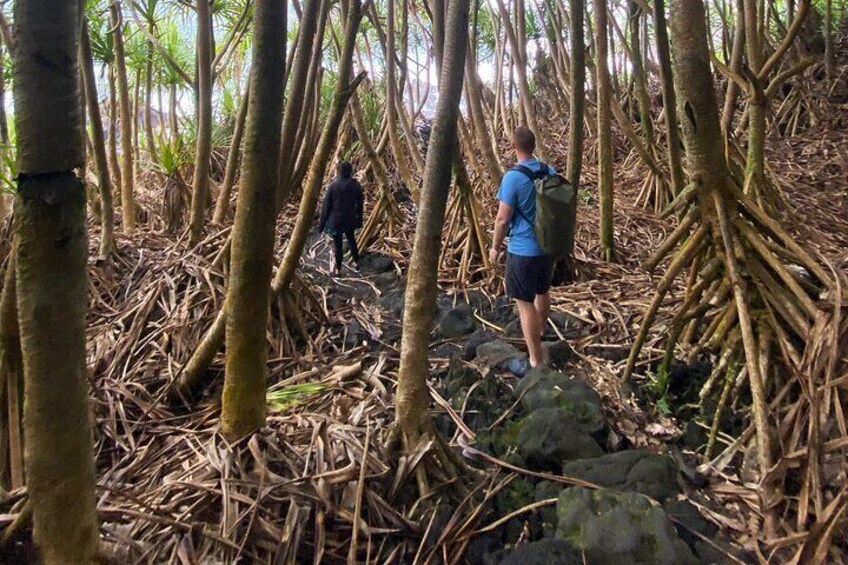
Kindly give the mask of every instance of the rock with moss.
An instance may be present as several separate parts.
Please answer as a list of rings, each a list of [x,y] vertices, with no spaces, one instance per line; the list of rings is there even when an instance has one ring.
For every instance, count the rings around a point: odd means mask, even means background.
[[[545,539],[527,544],[511,550],[506,550],[498,553],[490,562],[500,565],[584,565],[581,553],[565,540],[557,539]]]
[[[558,498],[560,494],[568,485],[552,481],[541,481],[536,484],[535,491],[535,502]],[[542,506],[538,511],[543,523],[543,535],[547,536],[555,534],[558,518],[555,503],[550,505]]]
[[[533,503],[535,498],[535,489],[532,481],[522,478],[516,478],[495,495],[494,505],[498,516],[506,516]],[[516,543],[525,536],[529,535],[531,539],[539,538],[542,534],[543,524],[540,515],[535,511],[525,512],[506,522],[501,528],[503,540],[507,543]]]
[[[498,371],[507,371],[511,360],[527,356],[520,352],[517,348],[510,344],[500,340],[496,340],[480,344],[476,350],[476,359],[479,365]]]
[[[600,457],[604,454],[603,450],[598,444],[584,429],[583,425],[572,417],[568,411],[562,408],[543,408],[535,411],[520,421],[520,429],[517,439],[518,451],[530,469],[538,471],[559,472],[565,462],[581,459]]]
[[[661,502],[678,492],[677,483],[677,468],[673,461],[666,456],[655,454],[645,450],[629,450],[602,456],[598,458],[575,461],[565,464],[562,469],[562,475],[579,479],[618,491],[627,491],[643,494]]]
[[[579,487],[574,487],[563,491],[559,498],[557,508],[559,519],[557,537],[564,540],[585,553],[588,563],[613,563],[620,565],[695,565],[699,562],[687,544],[678,537],[673,525],[663,509],[653,505],[647,498],[635,493],[618,494]]]
[[[516,393],[521,399],[522,406],[529,412],[549,408],[559,408],[566,412],[570,418],[578,424],[581,430],[596,437],[603,432],[606,426],[600,397],[591,387],[560,372],[545,368],[533,368],[516,388]]]
[[[477,324],[471,308],[468,304],[461,304],[456,307],[449,310],[441,317],[437,326],[436,331],[437,336],[446,339],[454,339],[471,334],[475,331]]]

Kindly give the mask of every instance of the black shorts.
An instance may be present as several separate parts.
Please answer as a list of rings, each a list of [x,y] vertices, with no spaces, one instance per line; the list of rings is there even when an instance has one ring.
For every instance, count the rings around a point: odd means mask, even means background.
[[[509,253],[507,257],[505,278],[507,295],[511,298],[532,303],[537,295],[545,294],[550,290],[552,274],[552,260],[548,255],[527,257]]]

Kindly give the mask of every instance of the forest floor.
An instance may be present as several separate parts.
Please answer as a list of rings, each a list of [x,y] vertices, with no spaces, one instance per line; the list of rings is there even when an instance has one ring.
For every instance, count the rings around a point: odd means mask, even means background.
[[[415,486],[415,469],[433,446],[424,444],[415,454],[401,454],[387,440],[392,423],[405,273],[412,238],[401,235],[370,249],[361,269],[336,278],[328,276],[329,244],[313,235],[303,259],[298,297],[311,338],[292,349],[275,319],[269,328],[269,425],[247,441],[232,446],[216,434],[224,356],[220,353],[208,374],[212,387],[191,410],[171,403],[170,390],[183,365],[223,302],[225,280],[218,254],[229,230],[215,231],[197,248],[188,250],[182,238],[163,234],[155,214],[163,196],[153,185],[141,200],[148,209],[148,224],[133,237],[119,236],[119,251],[112,265],[91,261],[88,338],[98,471],[98,502],[106,554],[117,562],[219,563],[370,562],[509,562],[502,549],[546,538],[557,525],[549,513],[569,479],[507,438],[512,424],[526,421],[530,411],[515,391],[523,386],[509,363],[522,347],[512,306],[502,297],[501,268],[493,279],[458,289],[449,270],[440,274],[439,323],[430,349],[432,418],[450,445],[486,474],[446,482],[421,499]],[[617,262],[599,260],[594,165],[587,159],[577,237],[578,282],[552,290],[553,313],[547,337],[564,377],[598,391],[601,422],[590,440],[609,454],[641,449],[666,454],[677,470],[666,504],[689,500],[703,519],[694,526],[667,508],[688,547],[697,548],[700,559],[712,548],[714,562],[786,561],[802,540],[788,535],[784,544],[760,547],[756,489],[733,462],[720,472],[703,473],[697,453],[706,435],[691,406],[704,379],[706,358],[677,368],[660,387],[650,370],[669,318],[663,311],[652,331],[633,386],[621,387],[619,377],[643,312],[658,279],[639,268],[675,225],[633,205],[644,173],[619,143],[615,214]],[[817,250],[834,270],[848,271],[848,103],[830,103],[826,123],[796,136],[769,140],[769,166],[788,203],[781,219],[801,242]],[[10,523],[20,511],[26,495],[17,491],[0,504],[0,522]],[[4,556],[22,559],[30,546],[25,531]],[[848,556],[844,531],[834,539],[833,556]],[[283,243],[297,208],[292,205],[279,232]],[[844,461],[828,479],[844,485]],[[566,148],[557,146],[553,163],[562,167]],[[567,551],[549,541],[539,551]],[[493,212],[495,186],[483,204]],[[477,345],[497,343],[482,354]],[[722,448],[733,442],[730,436],[721,437]],[[742,405],[731,428],[745,415]]]

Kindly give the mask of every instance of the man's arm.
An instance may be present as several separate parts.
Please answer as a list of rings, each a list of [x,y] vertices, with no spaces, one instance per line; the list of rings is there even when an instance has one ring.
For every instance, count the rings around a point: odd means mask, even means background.
[[[356,180],[357,194],[357,227],[362,229],[364,221],[364,192],[360,183]]]
[[[510,221],[513,215],[514,211],[513,207],[500,200],[497,215],[495,220],[492,247],[490,251],[490,261],[494,264],[497,260],[498,251],[502,248],[504,240],[506,236]]]

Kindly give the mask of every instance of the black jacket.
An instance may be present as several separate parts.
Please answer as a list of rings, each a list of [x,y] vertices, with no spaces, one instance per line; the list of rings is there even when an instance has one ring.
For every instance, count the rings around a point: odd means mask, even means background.
[[[363,189],[357,180],[353,178],[346,178],[339,176],[327,187],[320,218],[319,230],[323,232],[326,228],[342,233],[361,228],[363,224]]]

